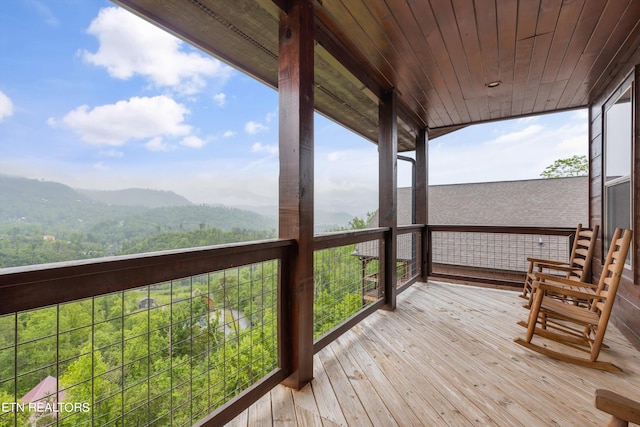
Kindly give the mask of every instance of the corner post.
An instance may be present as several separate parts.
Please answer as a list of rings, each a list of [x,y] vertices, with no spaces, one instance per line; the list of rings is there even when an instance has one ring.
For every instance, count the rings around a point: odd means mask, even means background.
[[[390,228],[390,232],[386,235],[383,248],[384,252],[384,268],[385,310],[395,310],[397,290],[396,286],[397,278],[396,264],[397,258],[397,151],[397,92],[393,89],[384,93],[379,105],[379,137],[378,141],[379,161],[379,226]]]
[[[428,224],[428,205],[429,201],[428,192],[428,135],[426,129],[420,129],[416,137],[416,194],[415,198],[416,206],[416,223],[426,225],[421,234],[422,237],[420,247],[421,251],[420,258],[420,280],[424,282],[428,281],[428,274],[430,270],[428,252],[429,244],[427,228]]]
[[[313,271],[314,145],[314,59],[313,8],[310,0],[292,0],[285,2],[287,10],[280,12],[279,31],[279,71],[278,79],[279,101],[279,145],[280,167],[279,190],[279,238],[296,240],[292,255],[283,263],[281,282],[281,344],[279,354],[282,366],[290,374],[283,384],[299,390],[313,378]]]

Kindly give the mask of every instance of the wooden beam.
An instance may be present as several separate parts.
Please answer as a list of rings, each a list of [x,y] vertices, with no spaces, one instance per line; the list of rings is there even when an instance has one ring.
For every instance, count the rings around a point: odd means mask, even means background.
[[[416,138],[416,194],[415,199],[416,207],[416,223],[428,225],[428,138],[427,129],[420,129]],[[428,278],[427,274],[429,269],[427,264],[428,258],[427,254],[428,244],[426,228],[421,234],[422,238],[420,247],[421,251],[420,260],[421,264],[420,269],[420,280],[426,282]]]
[[[367,66],[365,61],[358,57],[354,52],[355,48],[348,48],[321,20],[316,18],[315,21],[315,37],[319,44],[337,60],[359,81],[377,98],[381,99],[387,91],[393,89],[390,84],[378,70]],[[410,128],[415,131],[427,125],[428,124],[409,109],[398,102],[397,111],[397,116]],[[398,94],[396,89],[396,95],[401,97],[402,94]]]
[[[635,65],[634,72],[634,82],[633,86],[634,90],[633,96],[635,108],[633,109],[634,117],[632,122],[634,127],[633,131],[632,146],[633,163],[631,180],[632,190],[632,198],[631,202],[632,210],[632,222],[631,226],[634,233],[631,249],[632,250],[633,284],[640,284],[640,102],[640,65]]]
[[[396,306],[396,292],[397,224],[397,108],[397,94],[393,89],[383,94],[379,107],[379,136],[378,145],[379,167],[379,226],[391,228],[384,239],[383,272],[385,294],[385,309],[394,310]]]
[[[287,2],[288,10],[281,12],[279,30],[279,144],[280,166],[279,197],[279,236],[294,239],[297,243],[296,248],[282,271],[282,303],[280,360],[282,365],[290,374],[284,384],[299,390],[313,378],[313,253],[314,155],[314,63],[313,8],[309,0],[292,0]]]

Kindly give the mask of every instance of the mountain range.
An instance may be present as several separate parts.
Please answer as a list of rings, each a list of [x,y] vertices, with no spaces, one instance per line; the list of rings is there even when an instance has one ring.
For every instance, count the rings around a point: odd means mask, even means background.
[[[74,227],[89,232],[108,232],[104,229],[114,224],[136,224],[140,235],[155,230],[191,230],[206,227],[230,230],[235,228],[253,230],[275,230],[277,226],[277,206],[248,206],[236,207],[201,205],[194,204],[186,198],[171,191],[135,188],[109,191],[82,189],[75,189],[61,183],[10,176],[0,174],[0,230],[7,227],[39,226],[53,235],[58,229]],[[320,232],[347,227],[354,215],[344,212],[315,211],[315,231]]]

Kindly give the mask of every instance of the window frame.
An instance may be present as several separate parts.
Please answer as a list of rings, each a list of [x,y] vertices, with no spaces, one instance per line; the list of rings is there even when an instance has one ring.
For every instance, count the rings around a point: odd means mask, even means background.
[[[634,230],[634,199],[633,194],[635,178],[634,177],[634,152],[636,143],[635,132],[636,122],[635,118],[636,114],[636,100],[637,83],[635,79],[635,73],[631,73],[617,88],[611,95],[604,104],[602,108],[602,195],[603,248],[602,256],[606,256],[610,242],[609,217],[609,189],[621,184],[629,182],[629,228]],[[629,162],[628,174],[607,180],[607,114],[612,107],[617,104],[622,97],[629,92],[630,104],[630,126],[628,130],[630,141],[629,151],[626,155]],[[627,259],[625,262],[625,269],[633,271],[635,255],[633,245],[631,245]]]

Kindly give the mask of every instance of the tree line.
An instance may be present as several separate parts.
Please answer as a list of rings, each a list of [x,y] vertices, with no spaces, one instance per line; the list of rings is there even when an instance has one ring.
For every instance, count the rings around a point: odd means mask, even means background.
[[[90,412],[77,412],[67,417],[58,418],[59,425],[93,425],[121,419],[127,425],[142,425],[156,421],[154,425],[190,424],[208,414],[276,368],[278,361],[277,303],[278,261],[267,262],[230,269],[41,309],[0,317],[0,401],[9,402],[21,397],[48,375],[57,377],[67,402],[90,402]],[[354,244],[315,252],[314,336],[318,338],[356,313],[363,306],[361,261],[353,255]],[[191,247],[226,238],[257,240],[269,235],[245,230],[222,231],[203,227],[199,230],[163,233],[140,240],[130,246],[123,245],[122,251],[149,251],[167,247]],[[15,416],[21,422],[40,425],[53,420],[49,414],[33,420],[33,414],[0,414],[0,426],[13,425]]]

